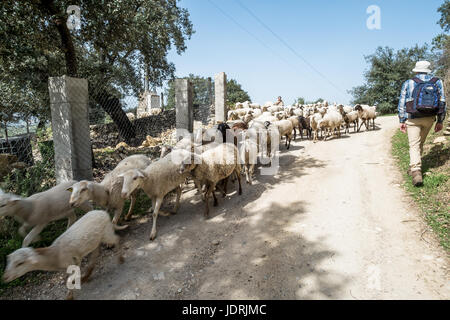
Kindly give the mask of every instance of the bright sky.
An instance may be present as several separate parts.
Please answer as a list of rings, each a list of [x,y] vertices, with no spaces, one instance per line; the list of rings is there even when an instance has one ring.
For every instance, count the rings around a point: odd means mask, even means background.
[[[180,0],[179,5],[188,9],[196,32],[187,43],[187,50],[180,56],[173,52],[169,53],[169,60],[176,64],[176,77],[186,76],[190,73],[206,77],[213,77],[216,73],[224,71],[228,77],[236,79],[250,95],[253,102],[263,102],[275,100],[278,95],[282,96],[285,103],[291,104],[296,97],[304,96],[308,101],[321,97],[332,102],[349,103],[351,97],[346,91],[363,83],[363,72],[368,68],[363,56],[372,54],[378,46],[388,46],[396,49],[429,43],[442,30],[436,23],[440,16],[436,10],[444,0],[336,0]],[[369,15],[365,10],[371,5],[378,5],[381,10],[381,30],[370,30],[365,26]],[[240,1],[249,11],[239,5]],[[284,41],[293,51],[283,44]],[[259,23],[258,18],[265,26]]]

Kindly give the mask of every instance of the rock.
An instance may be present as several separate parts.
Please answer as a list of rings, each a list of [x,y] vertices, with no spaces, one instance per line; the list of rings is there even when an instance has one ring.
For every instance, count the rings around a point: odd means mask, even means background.
[[[116,145],[115,149],[117,150],[120,149],[124,150],[125,149],[130,147],[124,142],[120,142],[120,143]]]
[[[215,240],[211,242],[213,243],[211,244],[215,245],[219,245],[220,241],[219,240]]]
[[[445,137],[446,136],[450,136],[450,131],[448,130],[443,133]]]
[[[18,159],[17,158],[15,155],[4,153],[5,154],[0,154],[0,178],[8,173],[9,173],[11,164],[16,163]]]
[[[27,164],[23,162],[16,162],[12,164],[11,163],[11,167],[15,169],[25,169],[27,166]]]
[[[447,141],[447,140],[445,136],[442,136],[438,137],[433,140],[433,144],[444,143]]]

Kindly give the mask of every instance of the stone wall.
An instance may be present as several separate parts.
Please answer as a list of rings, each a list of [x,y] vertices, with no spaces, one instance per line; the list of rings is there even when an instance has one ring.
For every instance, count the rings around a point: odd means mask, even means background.
[[[136,127],[137,136],[133,144],[134,146],[141,145],[146,138],[146,136],[158,137],[163,132],[170,129],[174,129],[176,124],[175,113],[175,109],[171,109],[169,110],[165,110],[158,115],[153,115],[148,117],[137,119],[132,121]],[[114,122],[107,124],[91,125],[91,141],[94,149],[97,149],[109,147],[114,147],[119,143],[124,141],[118,133],[117,127]],[[213,115],[211,112],[212,107],[194,106],[194,120],[201,121],[203,125],[207,125]]]
[[[167,130],[175,128],[175,109],[171,110],[165,110],[158,115],[154,115],[132,121],[136,127],[137,136],[133,144],[136,145],[140,145],[145,139],[147,135],[154,137]],[[91,126],[91,140],[94,149],[104,148],[109,146],[112,147],[125,140],[118,134],[118,129],[115,123],[111,123],[105,124]]]

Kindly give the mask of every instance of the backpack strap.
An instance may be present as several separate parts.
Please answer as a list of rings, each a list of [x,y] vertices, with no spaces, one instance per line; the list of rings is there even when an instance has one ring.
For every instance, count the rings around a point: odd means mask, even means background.
[[[435,84],[439,79],[440,78],[434,77],[428,82],[434,84]]]
[[[415,76],[412,80],[418,84],[419,84],[424,82],[420,79],[416,77]]]

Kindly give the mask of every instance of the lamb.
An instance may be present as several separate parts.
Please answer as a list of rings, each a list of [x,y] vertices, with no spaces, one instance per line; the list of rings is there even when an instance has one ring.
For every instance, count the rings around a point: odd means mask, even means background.
[[[50,222],[65,218],[68,218],[68,228],[76,221],[76,215],[73,208],[69,203],[70,195],[66,190],[73,185],[77,181],[69,181],[58,185],[46,191],[35,194],[27,198],[23,198],[16,195],[8,194],[4,194],[0,195],[0,216],[10,216],[22,223],[18,233],[24,237],[22,247],[26,247],[38,239],[40,233]],[[92,206],[86,201],[81,201],[75,206],[86,212],[92,210]],[[32,227],[32,230],[26,235],[26,230]]]
[[[71,192],[70,201],[71,206],[76,206],[86,201],[91,200],[98,205],[114,212],[113,224],[117,224],[122,213],[125,200],[121,198],[122,183],[123,182],[119,175],[131,169],[143,169],[150,165],[151,161],[149,158],[143,155],[133,155],[124,159],[118,164],[114,170],[107,174],[101,183],[83,180],[66,189]],[[124,220],[129,220],[135,204],[136,198],[135,194],[132,194],[130,208]]]
[[[153,221],[152,230],[150,236],[150,240],[156,239],[156,223],[158,214],[166,216],[170,215],[160,209],[165,196],[171,191],[176,190],[177,194],[176,203],[173,213],[177,212],[181,195],[181,185],[190,176],[190,171],[179,173],[179,162],[188,162],[187,159],[190,159],[191,152],[183,149],[176,149],[163,158],[152,163],[144,169],[131,169],[119,175],[124,180],[121,189],[121,198],[125,199],[131,196],[137,189],[142,189],[152,201]],[[189,168],[194,164],[190,164],[186,166]]]
[[[191,173],[193,177],[199,181],[207,187],[204,199],[205,201],[205,209],[204,216],[209,217],[209,207],[208,202],[210,194],[212,193],[214,200],[214,207],[218,204],[214,191],[218,182],[228,177],[235,172],[239,185],[239,195],[242,195],[242,190],[240,177],[241,167],[238,149],[232,143],[224,143],[205,151],[200,155],[194,155],[198,157],[193,165],[191,164],[182,163],[179,167],[180,174],[187,174]]]
[[[120,230],[124,227],[118,227],[113,225],[107,212],[98,210],[88,212],[63,233],[48,247],[35,249],[28,247],[19,249],[8,255],[6,268],[3,276],[4,282],[9,282],[31,271],[37,270],[52,271],[61,271],[66,272],[68,267],[72,265],[80,266],[83,258],[89,254],[89,262],[86,273],[81,278],[82,283],[87,282],[94,269],[96,261],[99,255],[101,244],[114,245],[119,252],[119,236],[115,235],[115,230]],[[69,290],[67,299],[73,299],[73,291]],[[120,253],[119,257],[119,262],[123,263],[123,257]]]
[[[363,123],[366,127],[366,130],[370,130],[370,120],[374,121],[373,122],[373,130],[375,130],[375,120],[377,116],[376,109],[376,107],[374,106],[363,105],[357,104],[354,109],[358,112],[359,117],[362,121],[360,127],[359,125],[358,131],[358,133],[361,127]]]

